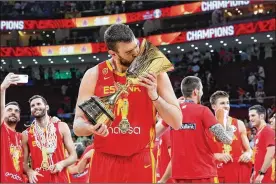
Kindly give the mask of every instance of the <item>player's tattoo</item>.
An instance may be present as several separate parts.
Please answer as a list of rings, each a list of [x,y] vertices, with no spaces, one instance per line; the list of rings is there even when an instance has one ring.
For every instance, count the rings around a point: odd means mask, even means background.
[[[218,140],[225,144],[231,144],[233,139],[233,134],[234,136],[233,130],[230,126],[226,126],[226,131],[221,124],[216,124],[212,126],[209,129],[214,135]]]

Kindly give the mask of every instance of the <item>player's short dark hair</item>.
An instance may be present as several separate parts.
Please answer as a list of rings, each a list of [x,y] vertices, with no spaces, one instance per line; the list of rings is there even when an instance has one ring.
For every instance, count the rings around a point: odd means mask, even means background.
[[[29,99],[29,103],[31,103],[32,100],[40,98],[41,100],[42,98],[42,102],[43,101],[45,105],[49,105],[48,104],[45,98],[39,95],[35,95],[33,96]]]
[[[195,76],[188,76],[184,78],[181,83],[181,91],[184,97],[190,97],[192,96],[192,92],[196,89],[198,89],[199,90],[201,86],[201,79]]]
[[[215,92],[211,95],[210,100],[211,105],[215,104],[217,101],[217,99],[227,97],[225,98],[229,98],[229,94],[227,92],[223,91],[217,91]]]
[[[83,154],[85,150],[85,148],[83,144],[76,144],[76,149],[75,147],[78,159],[80,159]]]
[[[19,111],[21,111],[20,107],[18,103],[19,102],[13,101],[12,101],[8,103],[4,106],[6,107],[10,105],[14,105],[18,107]]]
[[[126,42],[128,43],[134,40],[135,38],[135,37],[132,31],[127,25],[121,24],[113,24],[105,31],[104,36],[104,40],[106,44],[108,49],[110,50],[117,51],[117,49],[116,44],[119,42]]]
[[[263,114],[265,119],[266,117],[266,110],[263,106],[259,105],[253,105],[255,106],[251,106],[249,109],[249,111],[254,110],[256,110],[257,114],[259,115]]]

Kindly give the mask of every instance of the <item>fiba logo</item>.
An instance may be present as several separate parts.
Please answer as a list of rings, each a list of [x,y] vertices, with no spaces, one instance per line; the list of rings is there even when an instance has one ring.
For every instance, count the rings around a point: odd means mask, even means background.
[[[154,18],[160,18],[162,15],[162,11],[159,9],[155,9],[157,10],[154,10],[153,14]]]

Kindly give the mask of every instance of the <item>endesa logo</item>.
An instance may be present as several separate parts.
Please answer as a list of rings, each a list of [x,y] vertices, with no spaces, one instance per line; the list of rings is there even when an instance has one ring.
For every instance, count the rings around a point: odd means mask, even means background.
[[[119,127],[110,127],[108,128],[109,132],[109,133],[114,134],[134,134],[139,135],[141,131],[140,128],[141,127],[129,127],[129,130],[125,132],[121,131]]]

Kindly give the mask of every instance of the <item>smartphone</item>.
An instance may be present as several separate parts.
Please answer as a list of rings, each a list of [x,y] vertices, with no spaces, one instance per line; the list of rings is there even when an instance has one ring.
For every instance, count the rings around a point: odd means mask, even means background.
[[[28,75],[22,74],[17,74],[15,75],[19,77],[19,81],[16,83],[28,83]]]

